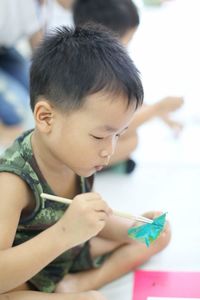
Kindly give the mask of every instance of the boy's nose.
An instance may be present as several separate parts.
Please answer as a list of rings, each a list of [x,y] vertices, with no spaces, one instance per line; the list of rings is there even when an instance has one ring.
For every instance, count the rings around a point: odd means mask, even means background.
[[[110,149],[103,150],[100,152],[100,156],[103,158],[107,158],[109,161],[110,157],[114,154],[115,149],[115,145],[114,144],[111,148],[110,146]]]
[[[103,146],[105,146],[104,149],[103,148],[100,152],[100,156],[105,159],[105,157],[108,161],[108,163],[110,159],[113,154],[114,154],[117,142],[117,141],[114,137],[113,139],[109,141],[106,145]]]
[[[101,157],[103,158],[107,158],[111,156],[111,154],[109,154],[107,150],[102,150],[100,154]]]
[[[100,157],[104,159],[103,165],[106,166],[108,165],[110,160],[111,156],[108,152],[107,150],[102,150],[100,153]]]

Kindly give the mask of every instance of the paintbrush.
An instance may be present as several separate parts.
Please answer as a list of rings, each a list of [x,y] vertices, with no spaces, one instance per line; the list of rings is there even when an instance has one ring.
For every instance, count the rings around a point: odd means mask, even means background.
[[[150,219],[142,216],[135,216],[128,213],[114,210],[113,213],[115,215],[124,218],[130,219],[132,220],[150,224],[153,223],[153,220]],[[59,197],[54,195],[43,193],[42,192],[40,196],[42,197],[42,198],[58,202],[66,204],[71,204],[73,200],[62,197]]]

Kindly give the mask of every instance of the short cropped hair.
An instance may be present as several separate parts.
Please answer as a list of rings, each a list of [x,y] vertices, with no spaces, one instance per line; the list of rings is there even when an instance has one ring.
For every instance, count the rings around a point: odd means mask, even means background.
[[[115,33],[121,38],[130,30],[135,28],[139,26],[140,20],[138,10],[136,6],[132,0],[77,0],[75,3],[73,11],[74,11],[74,21],[76,26],[81,26],[91,22],[97,23],[103,25],[111,30]]]
[[[121,94],[126,97],[128,105],[135,102],[136,108],[142,104],[143,98],[143,89],[138,70],[128,55],[124,47],[118,42],[117,38],[113,37],[105,28],[97,26],[89,26],[81,28],[72,28],[62,27],[46,37],[34,54],[30,74],[30,97],[32,111],[40,96],[43,96],[57,108],[66,111],[80,108],[84,104],[86,97],[100,91],[111,93],[114,95]]]

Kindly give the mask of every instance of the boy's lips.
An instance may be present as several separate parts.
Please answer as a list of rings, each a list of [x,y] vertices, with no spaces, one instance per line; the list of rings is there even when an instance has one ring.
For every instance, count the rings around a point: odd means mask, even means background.
[[[100,166],[95,166],[96,171],[99,171],[103,169],[104,166],[105,168],[105,165],[98,165]]]

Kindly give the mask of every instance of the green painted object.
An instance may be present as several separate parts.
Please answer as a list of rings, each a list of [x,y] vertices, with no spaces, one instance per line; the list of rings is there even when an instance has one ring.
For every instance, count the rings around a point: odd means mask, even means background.
[[[166,213],[163,214],[153,220],[153,223],[130,228],[128,231],[128,235],[130,238],[139,240],[143,242],[149,247],[152,242],[157,239],[162,231],[163,231],[165,223],[166,223]]]

